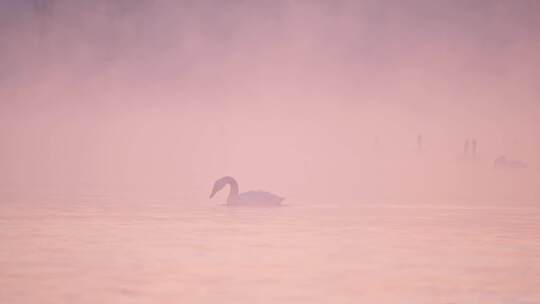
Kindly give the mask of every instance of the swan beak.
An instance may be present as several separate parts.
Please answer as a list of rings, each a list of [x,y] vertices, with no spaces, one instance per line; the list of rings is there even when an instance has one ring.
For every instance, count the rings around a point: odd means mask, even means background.
[[[209,197],[210,198],[212,198],[217,192],[216,188],[214,188],[211,193]]]

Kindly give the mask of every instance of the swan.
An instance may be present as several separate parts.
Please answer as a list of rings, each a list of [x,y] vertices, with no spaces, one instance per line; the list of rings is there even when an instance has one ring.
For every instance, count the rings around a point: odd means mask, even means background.
[[[214,184],[210,197],[211,198],[218,192],[223,189],[226,185],[230,185],[230,191],[226,201],[228,206],[279,206],[284,199],[284,198],[273,194],[268,192],[260,191],[252,191],[241,193],[239,193],[239,189],[238,184],[234,178],[229,176],[225,176],[217,180]]]

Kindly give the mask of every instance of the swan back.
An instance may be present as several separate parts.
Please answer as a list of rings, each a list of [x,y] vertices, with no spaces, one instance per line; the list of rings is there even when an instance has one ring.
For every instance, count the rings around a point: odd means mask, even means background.
[[[250,191],[248,192],[240,193],[234,200],[229,202],[229,204],[236,205],[251,205],[255,206],[262,205],[280,205],[284,198],[265,191]]]

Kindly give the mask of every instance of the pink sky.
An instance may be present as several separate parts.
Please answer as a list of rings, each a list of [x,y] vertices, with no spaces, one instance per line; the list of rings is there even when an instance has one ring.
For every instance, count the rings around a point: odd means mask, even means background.
[[[289,197],[353,199],[359,197],[373,198],[426,191],[444,199],[473,187],[482,193],[492,191],[495,185],[506,185],[506,193],[521,193],[525,198],[538,197],[537,187],[540,149],[540,60],[540,3],[536,1],[248,1],[163,1],[145,2],[123,1],[79,1],[53,0],[35,11],[31,1],[0,1],[0,143],[0,186],[25,191],[41,187],[66,191],[87,185],[115,191],[138,191],[145,188],[152,193],[171,193],[177,196],[196,198],[206,196],[214,179],[224,175],[236,176],[242,188],[268,188]],[[501,154],[529,162],[529,169],[511,177],[494,172],[490,163]],[[476,138],[479,143],[478,165],[471,169],[458,162],[465,138]],[[415,139],[422,132],[426,149],[421,157],[415,153]],[[468,177],[473,186],[465,185]]]

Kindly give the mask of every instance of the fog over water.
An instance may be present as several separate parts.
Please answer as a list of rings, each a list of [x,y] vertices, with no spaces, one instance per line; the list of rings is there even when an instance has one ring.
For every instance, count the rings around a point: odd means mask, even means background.
[[[539,263],[531,254],[540,252],[537,233],[540,186],[540,2],[531,0],[505,1],[420,0],[262,1],[141,1],[0,0],[0,211],[1,242],[7,244],[13,255],[0,255],[0,283],[7,287],[0,295],[14,303],[64,295],[61,282],[70,280],[55,268],[66,258],[71,270],[93,269],[87,281],[72,284],[80,292],[104,275],[96,270],[106,264],[118,266],[109,274],[132,291],[134,276],[145,282],[147,273],[129,273],[129,265],[140,265],[158,278],[165,268],[178,266],[178,255],[194,263],[186,275],[168,274],[140,299],[165,303],[176,298],[168,279],[177,279],[192,287],[205,286],[214,297],[202,298],[203,290],[185,296],[184,300],[213,302],[222,293],[237,301],[244,292],[250,300],[267,291],[251,286],[231,290],[226,282],[217,291],[208,286],[234,273],[233,265],[269,284],[285,273],[297,273],[290,283],[304,286],[306,294],[298,294],[280,285],[276,299],[297,302],[351,302],[360,291],[351,287],[362,272],[367,275],[362,282],[373,287],[363,298],[405,304],[399,298],[464,300],[510,301],[540,301],[540,292],[527,282],[540,278]],[[208,200],[213,181],[227,174],[237,178],[241,191],[264,189],[285,197],[288,208],[277,211],[234,211],[219,209],[227,194]],[[451,285],[395,287],[411,273],[423,274],[418,282],[450,276]],[[124,255],[119,244],[125,241],[135,254],[122,262],[103,261],[75,248],[85,248],[103,257]],[[43,240],[53,241],[66,255],[44,249],[42,255],[25,256],[18,253],[36,250]],[[499,263],[496,269],[477,269],[480,251]],[[251,269],[261,245],[268,253],[264,271]],[[380,266],[379,278],[368,280],[378,269],[347,267],[362,259]],[[52,292],[28,278],[38,273],[52,278]],[[216,266],[222,259],[231,263],[217,280],[205,263]],[[450,262],[452,255],[443,249],[445,241],[464,252],[460,259]],[[437,254],[460,270],[454,272],[432,266],[439,262]],[[513,275],[488,282],[480,278],[508,271]],[[37,291],[26,298],[17,292],[27,283]],[[462,279],[479,290],[467,294],[457,283]],[[146,243],[131,237],[138,234],[160,236]],[[515,252],[502,249],[507,240],[521,245]],[[379,236],[395,233],[394,243],[380,243]],[[161,287],[170,291],[171,299],[156,296]],[[110,302],[115,290],[96,294]],[[176,235],[201,236],[176,243]],[[516,279],[523,269],[529,269],[526,281]],[[300,258],[302,250],[313,255],[305,261]],[[94,234],[81,228],[87,224],[95,228]],[[487,285],[501,294],[484,293]],[[217,256],[203,258],[211,248]],[[99,300],[83,297],[78,302]],[[293,231],[292,240],[282,238]],[[506,161],[494,163],[502,155]]]
[[[474,179],[483,185],[492,174],[490,164],[499,154],[527,161],[536,172],[539,152],[538,31],[538,6],[537,2],[459,1],[339,1],[331,4],[325,1],[230,1],[226,3],[211,1],[83,1],[1,1],[1,95],[2,182],[9,185],[70,188],[82,184],[128,190],[143,189],[196,198],[217,176],[233,174],[247,187],[265,185],[297,197],[352,198],[375,188],[362,186],[382,176],[384,193],[412,189],[418,181],[423,189],[441,195],[462,180],[454,161],[462,154],[465,139],[478,139],[478,162],[484,174]],[[415,154],[417,134],[423,134],[425,150],[421,160]],[[530,185],[532,178],[522,178],[516,186]],[[425,174],[438,176],[426,180]]]

